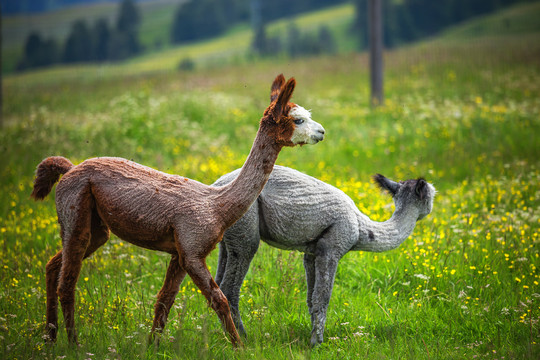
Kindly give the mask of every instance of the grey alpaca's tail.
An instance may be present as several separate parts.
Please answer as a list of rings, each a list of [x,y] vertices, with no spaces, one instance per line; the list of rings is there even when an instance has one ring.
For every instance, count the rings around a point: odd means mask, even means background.
[[[68,172],[74,165],[66,158],[58,156],[50,157],[43,160],[37,167],[33,190],[30,196],[36,200],[43,200],[51,191],[55,183],[59,180],[60,176]]]

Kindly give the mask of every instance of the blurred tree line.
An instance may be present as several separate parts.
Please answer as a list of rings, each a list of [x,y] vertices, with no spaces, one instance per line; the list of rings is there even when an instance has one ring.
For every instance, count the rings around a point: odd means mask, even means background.
[[[99,19],[90,27],[85,20],[80,19],[74,22],[66,40],[62,47],[53,39],[45,39],[37,32],[30,33],[26,40],[23,51],[23,56],[17,66],[18,71],[30,68],[45,66],[57,63],[95,62],[112,61],[126,59],[141,52],[142,48],[138,39],[138,33],[141,22],[141,15],[133,0],[121,0],[115,25],[111,27],[105,18]]]
[[[531,1],[532,0],[446,0],[442,1],[424,0],[383,0],[383,27],[384,45],[389,48],[430,36],[451,25],[456,24],[469,18],[485,14],[515,3]],[[353,32],[359,35],[360,49],[366,49],[368,36],[367,11],[367,4],[369,0],[353,0],[356,10],[355,20],[352,28]]]
[[[237,24],[251,22],[254,33],[252,44],[252,51],[261,56],[269,56],[275,54],[286,54],[291,57],[336,52],[336,42],[330,29],[322,25],[316,33],[302,33],[295,24],[291,23],[283,35],[267,36],[266,24],[276,19],[290,17],[297,14],[349,1],[354,2],[356,13],[351,29],[352,36],[359,38],[360,50],[367,46],[367,0],[187,0],[179,4],[174,14],[170,34],[170,43],[177,44],[202,40],[222,34]],[[26,40],[23,57],[18,66],[19,70],[59,63],[116,61],[128,58],[143,51],[138,39],[141,16],[134,0],[122,0],[114,26],[111,27],[105,19],[100,19],[90,26],[83,20],[79,20],[74,23],[64,44],[60,45],[53,39],[43,39],[38,32],[31,33]],[[386,47],[392,47],[432,35],[446,27],[471,17],[487,13],[516,2],[529,0],[383,0],[383,11],[384,41]]]
[[[251,22],[255,32],[252,44],[252,50],[259,55],[264,56],[285,53],[292,57],[309,54],[333,53],[336,49],[336,43],[328,27],[322,25],[317,34],[303,34],[295,24],[290,24],[284,38],[266,36],[265,24],[277,19],[287,17],[348,1],[346,0],[201,0],[187,2],[179,7],[174,15],[171,33],[171,42],[176,44],[199,40],[219,35],[238,23]]]
[[[260,19],[257,24],[252,24],[256,28],[271,21],[281,18],[288,17],[304,12],[314,10],[328,6],[346,2],[346,0],[230,0],[198,0],[185,3],[179,6],[174,16],[171,32],[171,43],[182,43],[207,38],[221,34],[232,26],[242,22],[248,22],[255,17]]]
[[[33,13],[36,13],[55,9],[63,6],[72,5],[83,3],[87,3],[89,0],[1,0],[3,14]]]
[[[293,58],[303,56],[327,54],[334,54],[337,50],[337,43],[330,29],[326,25],[321,25],[316,33],[303,33],[295,23],[289,23],[286,33],[281,36],[268,36],[264,25],[257,28],[254,35],[251,46],[254,53],[260,56],[274,56],[280,54],[284,54]]]

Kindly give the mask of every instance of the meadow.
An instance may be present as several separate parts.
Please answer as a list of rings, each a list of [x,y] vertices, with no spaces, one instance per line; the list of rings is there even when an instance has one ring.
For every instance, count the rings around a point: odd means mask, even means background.
[[[281,59],[199,68],[192,72],[134,70],[138,63],[102,67],[86,66],[48,69],[4,78],[4,113],[0,139],[0,321],[0,357],[4,359],[233,359],[474,359],[536,359],[540,357],[540,149],[538,145],[540,126],[540,34],[538,33],[491,34],[464,39],[450,34],[386,53],[385,106],[369,108],[367,54],[350,54],[294,60]],[[432,214],[418,223],[412,236],[398,249],[384,253],[350,252],[340,262],[329,309],[324,344],[312,350],[309,345],[311,325],[305,302],[306,290],[301,253],[278,250],[262,244],[243,285],[240,308],[249,335],[243,349],[233,350],[213,313],[188,276],[183,282],[159,346],[147,346],[155,298],[162,284],[170,256],[134,247],[113,236],[105,246],[84,262],[76,294],[76,323],[82,345],[77,349],[69,347],[61,319],[57,345],[45,344],[45,264],[61,247],[52,194],[40,204],[29,200],[35,167],[45,156],[62,155],[77,163],[94,156],[122,156],[169,173],[179,174],[210,184],[220,176],[241,166],[249,151],[261,116],[268,103],[270,82],[280,72],[298,79],[293,101],[312,110],[313,119],[325,126],[328,138],[318,145],[283,150],[277,161],[333,184],[347,193],[362,211],[378,222],[389,218],[393,209],[392,199],[375,188],[369,177],[378,172],[396,180],[423,176],[438,188]],[[207,260],[214,274],[217,258],[215,250]]]

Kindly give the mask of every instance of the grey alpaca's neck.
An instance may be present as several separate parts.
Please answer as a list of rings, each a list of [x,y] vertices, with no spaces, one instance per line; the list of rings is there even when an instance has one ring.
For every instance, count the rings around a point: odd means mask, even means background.
[[[370,219],[364,214],[358,212],[359,231],[360,235],[357,243],[352,250],[359,250],[373,252],[381,252],[391,250],[396,248],[404,242],[410,235],[413,231],[419,215],[417,209],[413,208],[402,208],[395,211],[389,220],[382,222],[377,222]]]
[[[275,162],[281,149],[269,135],[259,130],[255,139],[249,155],[241,169],[240,173],[234,181],[220,188],[218,198],[219,210],[227,227],[231,225],[242,217],[259,195],[268,180],[273,168]]]

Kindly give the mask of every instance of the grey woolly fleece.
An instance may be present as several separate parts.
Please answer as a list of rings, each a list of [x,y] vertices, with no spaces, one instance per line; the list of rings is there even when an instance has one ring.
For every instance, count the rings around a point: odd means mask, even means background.
[[[277,248],[304,252],[304,264],[308,289],[307,302],[313,325],[311,343],[315,345],[322,342],[327,309],[339,260],[350,250],[359,250],[380,252],[396,248],[411,234],[417,221],[431,212],[436,188],[422,179],[395,182],[380,175],[373,177],[379,186],[390,193],[394,198],[396,209],[391,218],[384,222],[375,222],[359,211],[351,198],[342,191],[317,179],[290,168],[275,165],[268,181],[258,198],[243,217],[226,231],[220,246],[216,281],[229,301],[234,321],[240,333],[246,335],[238,308],[240,288],[261,240]],[[238,169],[217,180],[213,186],[221,186],[234,180],[240,174]]]

